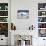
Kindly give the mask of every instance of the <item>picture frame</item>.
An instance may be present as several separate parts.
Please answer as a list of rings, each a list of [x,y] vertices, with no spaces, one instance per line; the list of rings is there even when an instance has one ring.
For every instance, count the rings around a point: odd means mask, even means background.
[[[17,10],[17,18],[20,19],[28,19],[29,17],[29,10]]]

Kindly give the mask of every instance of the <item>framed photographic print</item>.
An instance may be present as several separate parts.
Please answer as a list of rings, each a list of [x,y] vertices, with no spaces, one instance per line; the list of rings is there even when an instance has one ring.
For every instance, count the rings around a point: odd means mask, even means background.
[[[17,13],[17,18],[20,19],[28,19],[29,17],[29,10],[18,10]]]

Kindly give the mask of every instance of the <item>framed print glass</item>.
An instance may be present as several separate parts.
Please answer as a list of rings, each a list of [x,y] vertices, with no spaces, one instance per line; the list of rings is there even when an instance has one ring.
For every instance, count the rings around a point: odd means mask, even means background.
[[[29,17],[29,10],[18,10],[17,13],[17,18],[20,19],[28,19]]]

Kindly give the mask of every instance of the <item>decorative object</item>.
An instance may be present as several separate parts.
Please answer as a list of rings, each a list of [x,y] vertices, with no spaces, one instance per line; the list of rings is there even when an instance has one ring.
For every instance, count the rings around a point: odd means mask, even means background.
[[[22,35],[16,34],[15,37],[15,45],[18,46],[28,46],[32,45],[32,36],[30,35]]]
[[[46,29],[39,29],[39,37],[46,37]]]
[[[11,24],[11,30],[16,30],[16,26],[12,23]]]
[[[0,22],[8,22],[8,19],[7,21],[8,17],[0,17]]]
[[[29,30],[34,30],[35,27],[32,25],[30,27],[29,25]]]
[[[1,11],[1,7],[0,5],[0,9]]]
[[[46,17],[38,17],[38,22],[46,22]]]
[[[5,35],[5,37],[8,37],[8,23],[0,23],[0,35]]]
[[[46,23],[41,24],[40,22],[38,25],[38,28],[46,28]]]
[[[23,40],[21,40],[21,46],[25,46],[25,41]]]
[[[46,16],[46,11],[38,11],[38,16]]]
[[[0,16],[8,16],[8,11],[0,11]]]
[[[44,10],[44,8],[40,8],[40,10]]]
[[[8,10],[8,6],[5,6],[5,10]]]
[[[0,23],[0,29],[3,30],[8,30],[8,23]]]
[[[0,3],[0,10],[8,10],[8,3]]]
[[[17,13],[17,18],[20,19],[28,19],[29,17],[29,10],[18,10]]]
[[[46,8],[46,3],[38,3],[38,10],[45,10]]]
[[[45,12],[42,12],[42,15],[45,15]]]

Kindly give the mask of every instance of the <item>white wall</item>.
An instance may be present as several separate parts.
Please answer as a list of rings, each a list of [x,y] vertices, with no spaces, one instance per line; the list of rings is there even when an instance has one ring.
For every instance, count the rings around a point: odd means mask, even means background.
[[[38,3],[42,2],[40,3],[45,3],[46,0],[11,0],[11,22],[13,22],[16,26],[17,30],[26,30],[27,28],[33,24],[35,27],[36,30],[38,26],[37,24],[39,22],[37,21],[38,11]],[[17,10],[19,10],[20,9],[29,9],[29,19],[17,19]]]
[[[31,1],[31,0],[23,0],[23,1],[22,0],[15,0],[16,1],[12,0],[12,2],[11,2],[11,9],[12,11],[11,11],[11,15],[13,16],[11,17],[12,22],[16,25],[17,30],[25,30],[30,27],[29,26],[31,26],[32,24],[36,26],[35,24],[35,22],[37,23],[37,16],[36,15],[37,15],[37,2]],[[19,10],[19,9],[26,9],[29,10],[29,19],[17,19],[17,10]],[[33,3],[32,2],[33,2]],[[36,19],[35,19],[36,18]],[[35,21],[36,20],[36,21]]]
[[[42,38],[38,38],[38,30],[37,30],[37,27],[38,27],[38,18],[37,18],[38,17],[38,3],[46,3],[46,0],[11,0],[11,22],[15,24],[17,29],[15,32],[19,32],[20,33],[20,32],[23,32],[24,33],[24,31],[25,31],[25,33],[27,33],[26,31],[27,31],[27,29],[31,25],[33,24],[35,26],[35,30],[33,32],[35,32],[35,33],[33,33],[34,38],[33,38],[33,46],[40,46],[40,45],[38,45],[38,43],[42,43],[43,41],[41,40]],[[29,9],[29,19],[17,19],[17,10],[19,10],[19,9]],[[26,31],[25,31],[26,30]],[[28,30],[29,31],[29,30]],[[29,33],[30,34],[30,33]],[[36,37],[37,36],[37,37]]]
[[[8,3],[8,0],[0,0],[0,3]]]
[[[37,29],[37,13],[38,5],[37,0],[32,1],[34,0],[22,0],[24,1],[20,0],[11,0],[11,21],[12,19],[11,23],[12,22],[15,24],[17,29],[16,32],[19,32],[19,34],[21,29],[21,33],[26,34],[27,32],[27,30],[26,29],[30,27],[28,26],[34,25],[35,26],[35,30],[34,30],[36,33],[32,33],[36,36],[37,36],[37,32],[38,32]],[[29,19],[17,19],[17,10],[19,10],[20,9],[29,9]],[[26,31],[25,32],[25,30],[26,30]],[[29,34],[30,34],[30,33],[29,32]],[[37,44],[37,43],[36,42],[36,44]]]

